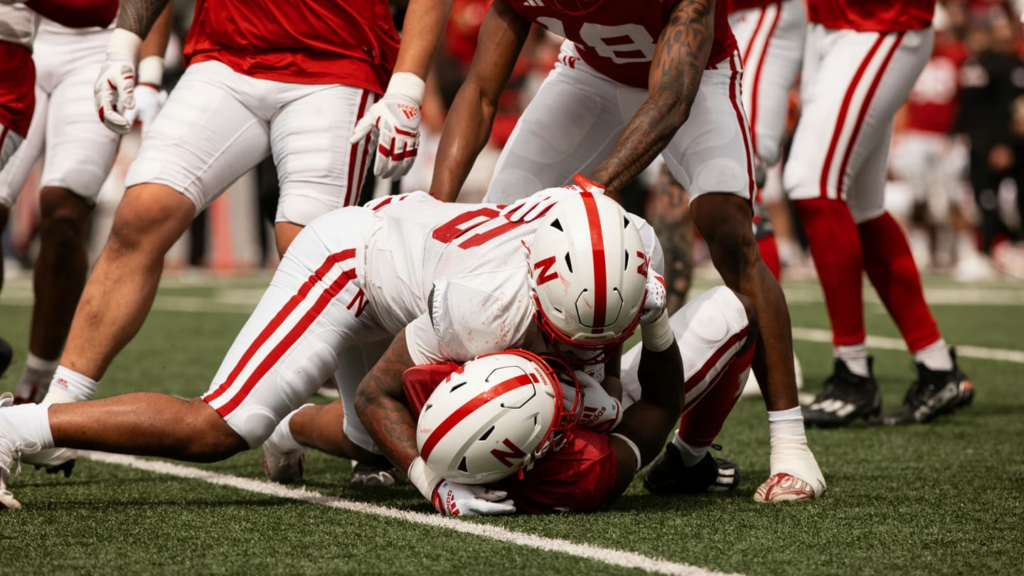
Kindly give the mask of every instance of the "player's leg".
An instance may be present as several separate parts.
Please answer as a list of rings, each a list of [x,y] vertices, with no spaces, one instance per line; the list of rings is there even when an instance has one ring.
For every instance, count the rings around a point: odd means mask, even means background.
[[[269,153],[268,127],[239,97],[249,79],[214,61],[191,66],[147,134],[139,153],[126,178],[128,189],[116,213],[111,235],[82,294],[63,355],[46,400],[55,402],[91,398],[99,381],[116,354],[135,336],[152,306],[167,251],[190,224],[195,214],[205,207],[242,174],[253,167]]]
[[[45,165],[40,183],[40,250],[34,269],[34,286],[35,296],[26,369],[18,385],[19,396],[25,398],[32,391],[31,401],[40,401],[45,394],[57,365],[87,275],[88,263],[86,247],[90,216],[97,196],[116,156],[120,137],[96,121],[96,114],[90,94],[98,67],[86,66],[65,76],[50,92],[47,108]]]
[[[270,121],[270,141],[280,185],[280,192],[275,227],[278,252],[282,254],[301,229],[317,217],[337,208],[356,205],[369,161],[369,140],[355,144],[348,142],[356,123],[379,96],[366,90],[342,85],[315,86],[282,83],[278,87],[278,97],[285,102]]]
[[[770,396],[769,410],[781,410],[798,406],[789,314],[781,287],[762,261],[752,229],[751,205],[755,188],[753,180],[753,158],[747,121],[742,109],[738,57],[734,56],[716,70],[706,70],[689,119],[662,154],[668,167],[691,195],[691,211],[697,229],[708,243],[714,265],[730,288],[752,300],[757,310],[761,339],[755,355],[755,365],[758,381],[777,388]]]

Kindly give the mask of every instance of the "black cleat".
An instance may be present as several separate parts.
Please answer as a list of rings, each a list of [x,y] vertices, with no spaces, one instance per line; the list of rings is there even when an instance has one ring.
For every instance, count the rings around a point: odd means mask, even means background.
[[[0,377],[3,377],[13,361],[13,350],[10,344],[4,339],[0,338]]]
[[[738,466],[731,461],[714,457],[709,453],[699,462],[691,467],[684,466],[678,449],[670,442],[664,452],[650,467],[644,477],[643,485],[650,492],[656,494],[692,494],[733,490],[738,484],[740,476]]]
[[[350,481],[350,486],[355,488],[372,487],[386,487],[395,485],[400,477],[397,469],[393,467],[382,467],[353,461],[354,464]]]
[[[972,383],[958,367],[954,350],[950,349],[954,364],[953,369],[948,371],[933,371],[917,362],[918,379],[912,384],[905,397],[902,407],[898,411],[881,416],[876,423],[883,425],[901,425],[919,423],[927,423],[942,415],[951,414],[958,408],[967,407],[973,402],[974,392]]]
[[[869,376],[863,377],[853,374],[842,360],[836,358],[834,365],[834,373],[826,380],[823,391],[807,406],[801,407],[805,424],[822,428],[835,428],[847,426],[858,419],[867,419],[880,415],[882,399],[877,383],[873,375],[873,358],[868,358]]]

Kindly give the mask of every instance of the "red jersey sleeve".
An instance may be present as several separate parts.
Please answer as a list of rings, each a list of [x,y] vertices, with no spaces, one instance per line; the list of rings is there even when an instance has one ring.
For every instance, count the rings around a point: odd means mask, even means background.
[[[616,455],[609,436],[586,428],[574,427],[570,438],[561,450],[549,454],[538,460],[534,466],[521,477],[513,476],[497,483],[494,488],[506,491],[515,504],[518,511],[533,514],[556,513],[580,513],[593,511],[608,503],[616,483],[617,471]]]
[[[31,50],[21,45],[0,40],[0,126],[0,145],[4,144],[5,128],[21,136],[26,137],[34,111],[35,99],[35,70]]]
[[[865,32],[893,32],[924,29],[930,26],[935,9],[936,0],[807,0],[808,21],[836,30],[847,29]]]

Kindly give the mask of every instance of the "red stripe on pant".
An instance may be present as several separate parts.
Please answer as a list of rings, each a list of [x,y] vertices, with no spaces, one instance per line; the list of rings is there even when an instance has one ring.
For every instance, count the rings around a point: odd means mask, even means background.
[[[820,196],[828,199],[828,178],[832,163],[846,120],[850,104],[867,67],[880,47],[885,38],[885,34],[881,34],[872,46],[856,71],[848,87],[842,103],[839,114],[825,159],[820,179]],[[852,149],[854,143],[852,139],[847,145],[848,149]],[[842,172],[838,178],[842,180]]]
[[[709,447],[722,429],[727,418],[738,399],[745,382],[744,376],[752,364],[755,346],[749,346],[746,351],[730,359],[729,363],[706,388],[705,393],[687,405],[691,407],[683,414],[677,434],[688,445],[695,448]]]
[[[353,258],[356,252],[353,248],[330,255],[324,262],[307,280],[296,293],[269,322],[246,350],[225,381],[213,392],[203,397],[204,402],[213,403],[230,389],[246,366],[250,363],[257,352],[281,326],[284,322],[307,297],[315,285],[323,279],[333,266]],[[340,291],[350,279],[355,277],[354,271],[343,273],[324,293],[330,291],[342,278],[344,283],[336,290]],[[235,396],[240,402],[256,382],[250,377],[252,384],[246,390],[238,392]],[[227,406],[218,410],[219,414]]]
[[[760,58],[755,69],[751,99],[750,122],[750,128],[752,145],[755,151],[758,152],[757,147],[756,133],[757,127],[757,120],[759,109],[759,92],[761,75],[773,35],[780,20],[782,9],[781,4],[775,4],[776,13],[771,24],[762,49]],[[762,9],[762,19],[767,10],[767,7]]]
[[[766,7],[758,8],[759,12],[758,20],[751,36],[751,40],[742,56],[742,63],[745,68],[748,65],[752,51],[757,39],[758,34],[765,19],[767,9]]]
[[[346,195],[345,206],[352,206],[359,198],[358,182],[362,180],[357,175],[357,171],[359,167],[358,154],[360,144],[357,142],[350,145],[350,156],[348,168]],[[363,89],[357,116],[354,121],[353,127],[360,121],[365,114],[369,96],[369,91]]]
[[[687,397],[683,409],[684,413],[697,403],[710,390],[724,369],[695,397],[691,395],[696,388],[723,359],[725,355],[731,351],[733,347],[745,340],[748,334],[748,327],[744,327],[741,331],[733,335],[713,353],[711,357],[706,361],[696,373],[685,381],[684,388]],[[726,366],[734,360],[730,358],[726,361]]]
[[[749,125],[742,112],[742,108],[738,97],[737,90],[740,80],[740,73],[735,64],[734,57],[730,57],[730,68],[732,72],[730,80],[730,100],[735,113],[740,129],[744,145],[746,158],[746,165],[748,176],[748,201],[753,203],[756,192],[756,187],[754,181],[754,175],[751,144],[748,134]]]
[[[843,156],[836,186],[837,190],[837,198],[842,198],[844,181],[843,175],[845,174],[851,156],[856,147],[857,140],[877,88],[904,36],[901,31],[885,56],[871,84],[860,109],[849,144]]]

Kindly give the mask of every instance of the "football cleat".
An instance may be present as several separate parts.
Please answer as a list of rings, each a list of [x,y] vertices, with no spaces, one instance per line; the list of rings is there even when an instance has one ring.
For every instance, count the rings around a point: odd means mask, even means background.
[[[273,440],[273,436],[262,445],[263,455],[263,469],[268,480],[282,484],[302,483],[305,479],[305,449],[294,451],[281,450]]]
[[[13,361],[13,350],[10,344],[4,339],[0,338],[0,377],[3,377]]]
[[[656,494],[691,494],[726,491],[735,489],[739,481],[739,470],[735,463],[725,459],[715,458],[709,453],[693,467],[685,467],[677,447],[670,442],[663,453],[650,467],[644,477],[643,485],[650,492]]]
[[[847,426],[858,419],[866,419],[879,415],[881,410],[882,397],[873,373],[873,359],[868,358],[869,376],[863,377],[853,374],[842,360],[836,358],[834,365],[834,372],[825,382],[823,391],[807,406],[801,407],[805,425],[823,428],[834,428]]]
[[[395,485],[399,476],[397,469],[390,466],[386,468],[371,464],[367,464],[353,461],[354,464],[350,481],[350,486],[355,488],[374,487],[387,487]]]
[[[973,385],[967,377],[959,368],[956,362],[955,350],[951,349],[954,365],[951,371],[934,371],[917,362],[918,378],[911,386],[906,395],[902,406],[898,411],[881,416],[876,422],[882,425],[899,425],[930,422],[941,415],[952,414],[956,409],[969,406],[973,401],[974,394]]]
[[[754,501],[760,503],[770,503],[790,501],[811,500],[815,498],[814,492],[809,483],[787,473],[779,473],[772,476],[757,489],[754,496]]]
[[[66,478],[70,477],[75,466],[78,453],[76,449],[60,448],[51,448],[49,449],[43,449],[31,454],[26,454],[22,459],[24,463],[34,465],[36,469],[45,468],[46,474],[62,474]]]

